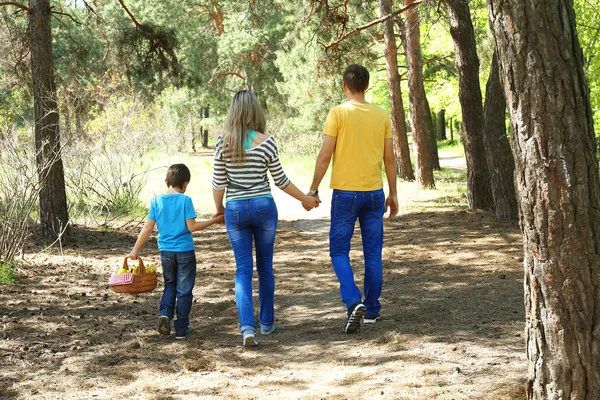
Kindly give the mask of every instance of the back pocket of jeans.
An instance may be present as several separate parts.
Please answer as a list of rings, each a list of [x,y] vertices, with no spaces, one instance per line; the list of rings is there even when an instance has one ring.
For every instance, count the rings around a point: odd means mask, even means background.
[[[240,217],[239,216],[239,211],[235,210],[228,210],[226,209],[224,217],[225,221],[225,225],[227,230],[233,230],[238,229]]]
[[[338,195],[334,195],[333,207],[334,207],[333,213],[335,218],[339,221],[344,221],[352,217],[355,213],[356,204],[357,200],[357,196],[347,196],[349,195],[342,196]]]
[[[276,229],[278,220],[278,215],[276,205],[272,204],[267,207],[257,210],[260,216],[263,225],[263,229],[268,230],[272,230]]]

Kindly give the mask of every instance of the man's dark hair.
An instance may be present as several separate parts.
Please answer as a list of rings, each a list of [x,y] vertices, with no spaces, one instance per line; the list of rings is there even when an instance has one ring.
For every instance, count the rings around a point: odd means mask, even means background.
[[[343,73],[343,82],[346,86],[351,92],[364,92],[368,88],[369,82],[369,73],[367,69],[361,65],[356,64],[352,64],[345,69]]]
[[[191,174],[189,168],[184,164],[172,164],[168,169],[166,177],[166,181],[167,185],[176,188],[183,189],[184,183],[189,182],[191,178]]]

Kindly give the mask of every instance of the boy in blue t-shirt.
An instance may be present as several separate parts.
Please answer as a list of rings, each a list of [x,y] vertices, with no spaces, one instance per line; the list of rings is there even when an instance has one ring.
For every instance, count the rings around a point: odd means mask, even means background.
[[[198,231],[216,223],[223,223],[223,215],[202,221],[196,221],[196,214],[190,197],[184,194],[191,178],[190,170],[183,164],[174,164],[169,167],[165,181],[168,187],[166,192],[155,197],[151,201],[150,210],[144,226],[129,256],[131,260],[136,260],[141,248],[152,232],[156,223],[158,231],[158,246],[161,258],[164,280],[164,287],[163,294],[160,304],[160,314],[158,322],[158,332],[163,335],[169,335],[171,330],[171,322],[175,311],[177,318],[174,323],[176,339],[184,339],[190,334],[189,321],[189,314],[191,310],[196,271],[196,260],[192,232]]]

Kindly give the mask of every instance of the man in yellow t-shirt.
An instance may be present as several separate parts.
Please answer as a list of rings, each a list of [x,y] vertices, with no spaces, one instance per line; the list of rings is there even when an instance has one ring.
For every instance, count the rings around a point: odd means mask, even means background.
[[[325,123],[323,143],[317,159],[309,195],[318,196],[318,188],[333,156],[333,167],[330,186],[333,190],[331,208],[330,245],[330,255],[334,269],[340,283],[340,295],[348,311],[348,317],[344,330],[348,333],[357,332],[363,319],[365,323],[375,323],[380,317],[380,306],[379,298],[382,288],[383,215],[390,208],[390,218],[396,216],[398,209],[396,182],[396,169],[393,151],[389,112],[365,101],[365,92],[369,83],[369,72],[361,65],[353,64],[346,68],[343,74],[343,89],[348,101],[331,109]],[[364,302],[360,291],[355,282],[349,257],[350,245],[357,218],[360,225],[365,263],[364,282]],[[387,200],[383,192],[382,165],[384,165],[389,188]]]

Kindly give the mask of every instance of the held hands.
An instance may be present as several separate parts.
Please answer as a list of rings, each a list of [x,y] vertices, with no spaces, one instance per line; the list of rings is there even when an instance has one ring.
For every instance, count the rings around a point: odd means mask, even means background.
[[[303,208],[307,211],[309,211],[314,208],[317,208],[321,202],[321,201],[318,196],[311,192],[309,192],[305,197],[305,198],[302,202],[302,204]]]
[[[213,215],[211,219],[212,219],[213,224],[223,224],[224,222],[224,214],[222,213],[217,213]]]

